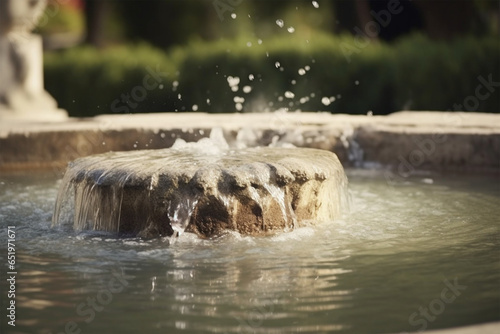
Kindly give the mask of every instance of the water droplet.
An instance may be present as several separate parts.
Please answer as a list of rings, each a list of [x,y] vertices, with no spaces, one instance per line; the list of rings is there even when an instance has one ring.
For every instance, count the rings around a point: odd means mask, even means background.
[[[309,71],[310,70],[310,66],[308,65],[307,65],[303,68],[307,71]]]
[[[337,99],[333,96],[331,96],[329,100],[330,100],[331,103],[335,101]]]
[[[164,85],[162,84],[161,85],[160,83],[159,88],[161,91],[164,87]]]
[[[254,75],[253,74],[249,74],[248,78],[249,78],[250,81],[253,81],[254,79]]]
[[[236,77],[228,76],[227,79],[229,86],[232,87],[237,86],[240,82],[240,78],[238,77]]]
[[[288,27],[287,30],[289,33],[294,33],[295,32],[295,28],[293,27]]]
[[[207,105],[210,105],[211,102],[209,98],[207,98],[206,101]]]
[[[246,43],[247,48],[248,47],[251,47],[252,45],[252,43],[250,41]]]
[[[241,103],[237,103],[236,102],[235,107],[237,111],[241,111],[242,109],[243,108]]]
[[[284,24],[284,21],[282,19],[278,19],[277,18],[276,23],[280,28],[283,28]]]
[[[278,68],[280,68],[281,67],[280,62],[276,61],[275,63],[275,67]]]
[[[245,99],[243,97],[235,96],[233,99],[234,102],[237,103],[244,103],[245,101]]]
[[[359,85],[359,81],[357,80],[353,83],[355,83],[355,85]]]
[[[279,96],[278,99],[278,101],[282,102],[283,100],[283,96]]]
[[[178,95],[178,99],[181,100],[182,100],[182,97],[180,93]]]
[[[261,39],[257,39],[259,40],[257,41],[259,45],[261,45],[263,41]]]
[[[293,85],[297,84],[296,83],[296,80],[292,80],[291,83]]]
[[[248,86],[244,86],[243,88],[243,92],[248,94],[249,93],[252,91],[252,87],[247,85]]]
[[[238,86],[232,86],[231,89],[233,92],[237,92],[239,88]]]
[[[316,8],[319,8],[319,3],[316,1],[312,1],[312,5]]]
[[[231,18],[236,19],[237,16],[236,13],[232,13],[231,16]]]
[[[290,91],[287,91],[284,93],[285,97],[290,99],[295,97],[294,93]]]
[[[323,97],[321,100],[322,104],[326,106],[330,105],[330,99],[327,97]]]
[[[374,111],[370,110],[367,112],[367,116],[373,116],[373,112]]]
[[[165,138],[166,137],[165,133],[162,132],[160,135],[161,138]]]
[[[306,72],[305,69],[301,68],[298,70],[299,75],[305,75]]]
[[[197,111],[198,109],[198,105],[194,104],[192,107],[193,112],[194,111]]]

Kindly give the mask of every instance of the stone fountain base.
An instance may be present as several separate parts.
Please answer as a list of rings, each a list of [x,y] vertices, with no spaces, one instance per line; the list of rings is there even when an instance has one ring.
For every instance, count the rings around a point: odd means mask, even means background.
[[[308,221],[328,221],[338,217],[345,203],[347,180],[336,154],[324,150],[297,148],[253,148],[234,151],[213,149],[213,145],[195,147],[184,146],[178,149],[169,149],[111,153],[81,158],[70,164],[66,173],[54,217],[55,224],[61,221],[61,201],[69,194],[74,192],[74,223],[77,230],[87,229],[118,232],[146,237],[168,236],[177,235],[185,231],[193,232],[202,237],[209,237],[227,230],[234,230],[244,235],[262,235],[291,229]]]
[[[171,147],[178,138],[191,142],[207,137],[215,126],[222,128],[225,137],[232,147],[275,146],[284,143],[302,147],[322,149],[335,152],[344,166],[369,167],[376,165],[391,168],[402,181],[420,170],[438,171],[489,172],[500,173],[500,114],[446,112],[404,111],[385,116],[369,116],[306,112],[298,113],[250,113],[240,114],[171,113],[124,115],[104,115],[88,119],[70,118],[61,122],[24,122],[0,121],[0,172],[36,169],[52,169],[57,176],[64,172],[68,162],[80,157],[112,151],[131,151],[139,149],[161,149]]]

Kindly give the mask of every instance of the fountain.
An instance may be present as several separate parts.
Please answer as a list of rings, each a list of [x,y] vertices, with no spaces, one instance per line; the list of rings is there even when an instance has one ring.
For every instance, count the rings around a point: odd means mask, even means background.
[[[330,221],[338,217],[347,204],[346,195],[347,179],[336,154],[323,150],[300,148],[281,148],[261,147],[232,150],[225,141],[221,129],[216,128],[211,131],[210,138],[205,138],[196,143],[188,143],[179,139],[172,148],[157,150],[142,150],[131,152],[114,152],[77,159],[69,165],[60,190],[53,220],[54,225],[73,219],[75,230],[94,230],[136,235],[146,238],[160,236],[178,236],[185,231],[193,232],[202,237],[209,237],[220,234],[226,230],[234,230],[243,235],[260,235],[289,230],[310,222]],[[74,206],[74,214],[64,214],[64,203],[69,202],[70,209]]]
[[[114,115],[58,123],[0,122],[0,219],[6,228],[0,230],[0,240],[16,239],[9,248],[9,256],[17,256],[8,276],[16,275],[16,296],[2,292],[17,307],[16,332],[70,333],[176,332],[247,333],[329,332],[344,333],[397,333],[470,326],[438,333],[498,333],[500,263],[498,238],[500,129],[498,115],[417,112],[378,116],[352,116],[309,113],[209,115],[199,114]],[[52,119],[65,118],[44,91],[36,63],[15,52],[41,41],[30,34],[32,43],[16,41],[9,21],[24,5],[33,4],[30,10],[41,11],[44,1],[0,0],[0,119]],[[346,169],[353,201],[348,201],[346,174],[335,153],[340,161],[362,169]],[[62,181],[56,167],[71,160]],[[0,323],[0,333],[13,331],[5,321]],[[41,167],[54,167],[53,173],[32,170]],[[448,172],[465,169],[464,175]],[[349,205],[349,215],[341,215]]]

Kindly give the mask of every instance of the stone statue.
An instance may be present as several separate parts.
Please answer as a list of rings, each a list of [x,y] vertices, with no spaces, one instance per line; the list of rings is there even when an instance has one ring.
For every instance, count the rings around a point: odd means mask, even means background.
[[[64,119],[68,116],[65,111],[57,108],[57,103],[45,90],[43,84],[43,59],[42,40],[40,36],[31,33],[32,29],[43,13],[47,0],[0,0],[0,120],[53,120]]]

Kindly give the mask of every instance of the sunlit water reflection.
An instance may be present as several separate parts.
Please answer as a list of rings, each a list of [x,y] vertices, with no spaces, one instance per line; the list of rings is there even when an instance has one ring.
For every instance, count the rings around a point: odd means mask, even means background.
[[[382,172],[348,171],[352,201],[350,214],[340,220],[269,237],[253,238],[231,233],[212,240],[201,240],[187,233],[171,245],[161,240],[124,239],[108,233],[75,232],[65,227],[52,230],[50,222],[59,183],[54,177],[38,174],[0,175],[1,262],[6,263],[6,226],[15,224],[17,233],[17,315],[15,328],[2,325],[10,333],[130,333],[216,332],[281,333],[302,332],[375,333],[413,331],[500,320],[500,180],[496,177],[424,175],[389,186]],[[8,271],[3,265],[2,276]]]

